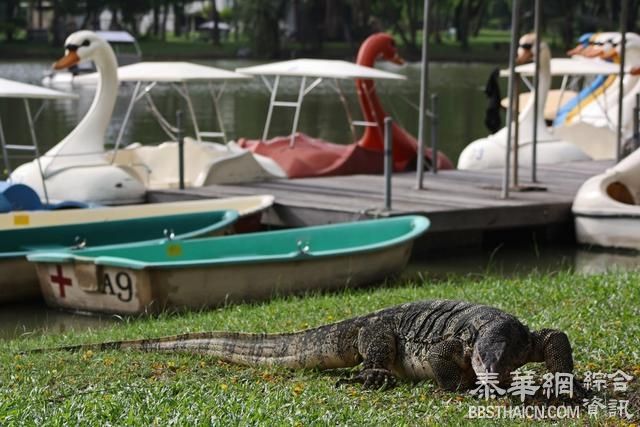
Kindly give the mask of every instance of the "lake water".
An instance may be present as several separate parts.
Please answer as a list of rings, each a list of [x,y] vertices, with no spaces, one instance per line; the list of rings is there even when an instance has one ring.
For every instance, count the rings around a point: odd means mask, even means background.
[[[583,251],[574,247],[534,248],[509,248],[499,247],[492,250],[411,263],[405,274],[409,277],[421,276],[428,279],[454,273],[481,275],[489,272],[505,275],[525,275],[532,271],[546,272],[569,268],[588,274],[614,269],[632,270],[638,267],[640,260],[637,255]],[[431,66],[431,90],[439,95],[440,128],[439,133],[440,148],[455,161],[461,149],[474,139],[488,135],[483,123],[486,102],[482,91],[486,80],[494,66],[485,64],[459,64],[437,63]],[[91,317],[70,314],[48,309],[41,303],[0,307],[0,339],[8,339],[25,334],[57,333],[103,327],[122,320],[113,316]],[[234,139],[239,137],[260,138],[268,107],[268,93],[260,80],[240,83],[229,83],[220,101],[221,113],[229,138]],[[313,136],[336,142],[352,142],[350,131],[341,103],[333,88],[322,84],[306,98],[301,114],[299,130]],[[411,133],[416,134],[420,71],[417,64],[409,64],[402,67],[384,66],[387,70],[407,75],[407,81],[378,82],[378,93],[388,113]],[[51,147],[65,136],[83,116],[92,101],[93,89],[73,88],[80,96],[79,101],[54,101],[47,105],[35,126],[41,147]],[[156,143],[168,139],[143,103],[138,103],[129,126],[125,130],[125,142]],[[28,137],[28,130],[21,103],[13,100],[0,100],[0,114],[8,142],[19,141]],[[0,77],[38,84],[48,62],[0,63]],[[192,85],[190,89],[201,129],[212,130],[217,128],[216,118],[211,115],[209,92],[205,85]],[[186,109],[180,97],[170,88],[159,87],[153,90],[154,101],[161,112],[173,121],[176,109]],[[108,141],[115,142],[133,88],[124,86],[121,90],[108,133]],[[274,116],[270,136],[290,134],[293,113],[280,110]],[[355,119],[360,116],[354,85],[346,80],[342,85]],[[283,98],[295,99],[298,88],[296,79],[286,79],[281,84]],[[228,69],[254,64],[246,61],[216,61],[206,63]]]
[[[488,75],[495,66],[485,64],[433,63],[430,69],[431,91],[439,96],[438,110],[440,114],[439,147],[455,161],[464,146],[473,140],[488,134],[483,124],[486,101],[482,91]],[[268,106],[269,94],[260,78],[249,81],[228,84],[220,101],[221,116],[229,138],[234,139],[241,137],[261,138]],[[349,143],[353,141],[343,105],[332,86],[325,82],[316,88],[305,98],[298,129],[312,136],[340,143]],[[406,81],[381,81],[377,83],[377,91],[388,114],[413,134],[417,135],[420,70],[419,64],[412,63],[402,66],[381,63],[379,67],[407,76]],[[61,90],[72,90],[81,96],[77,101],[49,101],[36,125],[38,139],[42,148],[49,148],[63,138],[78,122],[86,112],[93,98],[94,88],[69,87],[59,86]],[[168,139],[144,102],[139,102],[125,131],[124,143],[139,142],[151,145]],[[0,99],[0,114],[8,141],[25,141],[29,134],[21,101]],[[0,77],[36,84],[40,84],[44,72],[50,66],[50,62],[0,62]],[[200,127],[205,130],[217,130],[217,120],[213,113],[207,85],[195,84],[189,86]],[[154,102],[163,115],[173,122],[177,108],[186,111],[184,103],[171,87],[164,85],[155,88],[152,92]],[[107,142],[115,143],[133,88],[132,84],[120,87],[118,100],[108,131]],[[274,114],[269,137],[290,134],[294,110],[279,108]],[[354,119],[359,119],[361,115],[353,82],[344,80],[341,84]],[[298,91],[299,79],[288,78],[281,81],[280,99],[295,100]],[[202,63],[228,69],[256,64],[248,61],[226,60]],[[34,112],[40,102],[32,101]],[[187,135],[194,135],[189,126],[186,130]]]

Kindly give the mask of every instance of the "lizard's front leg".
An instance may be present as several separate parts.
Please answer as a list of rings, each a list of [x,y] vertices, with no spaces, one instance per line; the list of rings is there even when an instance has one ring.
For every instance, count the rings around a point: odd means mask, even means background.
[[[357,342],[358,352],[362,358],[363,368],[352,381],[362,383],[364,388],[387,388],[395,385],[396,379],[392,372],[392,368],[396,358],[396,337],[391,328],[376,322],[371,322],[364,326],[359,330]]]
[[[567,336],[564,332],[552,329],[542,329],[532,333],[534,340],[534,350],[531,362],[544,362],[549,372],[572,373],[574,368],[571,345]]]
[[[531,362],[544,362],[548,370],[553,373],[566,373],[573,374],[574,364],[572,354],[572,349],[567,335],[562,331],[551,329],[540,329],[542,330],[532,332],[534,339],[534,349]],[[573,381],[574,391],[578,397],[583,396],[587,396],[589,393],[578,380],[574,377]]]
[[[465,358],[464,344],[460,339],[450,338],[432,345],[427,352],[427,360],[433,373],[434,379],[441,389],[452,391],[469,388],[473,383],[475,376],[471,367],[470,361]]]

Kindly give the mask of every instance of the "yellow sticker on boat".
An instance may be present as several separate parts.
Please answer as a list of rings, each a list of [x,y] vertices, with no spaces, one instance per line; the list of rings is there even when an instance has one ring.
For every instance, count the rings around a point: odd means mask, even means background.
[[[21,215],[14,215],[14,225],[22,226],[23,225],[29,225],[30,221],[30,219],[29,215],[19,214]]]
[[[167,256],[172,257],[177,257],[182,256],[182,249],[181,245],[175,244],[171,244],[166,247],[167,255]]]

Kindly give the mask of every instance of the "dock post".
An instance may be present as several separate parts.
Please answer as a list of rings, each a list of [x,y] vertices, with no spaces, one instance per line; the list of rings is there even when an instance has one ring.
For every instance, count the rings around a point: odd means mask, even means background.
[[[629,0],[622,0],[622,3],[620,13],[620,30],[621,34],[620,57],[619,83],[618,100],[617,128],[616,149],[616,162],[619,162],[622,158],[622,132],[623,106],[624,84],[623,82],[625,73],[626,40],[628,7]]]
[[[178,148],[179,174],[179,189],[185,189],[184,178],[184,141],[182,133],[182,111],[177,109],[176,114],[176,124],[177,132],[176,132]]]
[[[432,174],[437,174],[438,170],[438,151],[437,144],[438,124],[439,118],[437,108],[438,95],[435,93],[431,95],[431,156],[432,162],[431,166]]]
[[[385,201],[385,210],[390,211],[392,204],[391,202],[392,196],[391,182],[393,170],[393,155],[392,124],[392,117],[385,117],[384,122],[384,167],[385,189],[384,197]]]
[[[633,115],[633,145],[634,143],[633,150],[640,148],[640,116],[639,118],[640,112],[640,94],[636,94],[635,99],[635,105]]]
[[[539,116],[539,85],[540,63],[540,58],[541,24],[541,0],[535,0],[534,7],[534,31],[536,35],[535,44],[535,62],[534,85],[534,122],[532,139],[531,174],[531,183],[537,183],[537,153],[538,125],[537,127]],[[519,94],[518,96],[518,106],[519,104]],[[544,107],[543,110],[543,118],[544,116]]]
[[[425,133],[424,124],[426,112],[426,103],[428,91],[428,68],[429,64],[428,51],[428,43],[429,27],[428,23],[430,4],[429,0],[424,0],[423,19],[422,52],[421,83],[419,103],[419,112],[418,147],[416,171],[416,189],[423,189],[424,162],[425,142]]]
[[[505,167],[503,176],[501,197],[506,200],[509,196],[510,177],[509,176],[512,140],[512,136],[513,126],[512,126],[515,101],[514,96],[515,62],[518,43],[519,12],[520,0],[512,0],[512,7],[511,38],[509,58],[509,68],[508,91],[509,102],[506,121],[507,125],[507,135],[505,159]]]

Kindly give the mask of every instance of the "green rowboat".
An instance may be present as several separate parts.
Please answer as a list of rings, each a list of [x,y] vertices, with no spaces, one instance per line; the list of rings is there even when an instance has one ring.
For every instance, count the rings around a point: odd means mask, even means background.
[[[429,228],[429,220],[420,216],[405,216],[384,219],[192,240],[128,245],[119,247],[88,249],[71,252],[38,252],[28,255],[28,260],[36,263],[42,292],[49,305],[73,310],[128,314],[201,308],[221,305],[228,302],[264,299],[279,295],[317,290],[328,290],[368,284],[400,272],[408,261],[414,240]]]
[[[88,247],[111,247],[115,245],[122,250],[133,242],[143,242],[150,244],[216,234],[220,234],[232,226],[238,217],[238,212],[230,210],[220,211],[187,213],[107,220],[40,226],[16,227],[0,230],[0,302],[10,302],[37,297],[40,293],[35,269],[26,261],[25,256],[32,251],[73,250]]]

